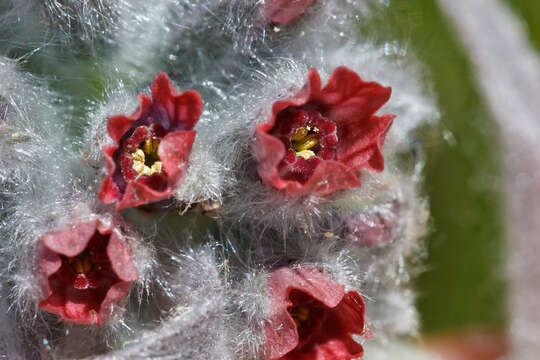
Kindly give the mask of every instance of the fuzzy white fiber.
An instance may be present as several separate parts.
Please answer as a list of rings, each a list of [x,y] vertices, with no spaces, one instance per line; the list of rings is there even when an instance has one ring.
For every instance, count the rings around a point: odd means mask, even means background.
[[[393,360],[397,359],[402,360],[442,360],[439,356],[406,343],[397,341],[392,343],[381,343],[366,346],[366,353],[370,355],[365,356],[365,360]]]
[[[410,281],[421,268],[429,212],[422,191],[422,148],[414,130],[439,118],[429,87],[423,81],[422,68],[411,54],[370,44],[355,28],[374,8],[384,7],[385,1],[365,0],[319,1],[294,23],[283,25],[269,24],[260,14],[263,2],[258,0],[112,0],[12,0],[0,6],[0,28],[10,39],[0,49],[0,101],[0,285],[1,294],[0,357],[39,359],[266,359],[264,327],[269,312],[268,275],[277,266],[315,266],[334,281],[360,293],[367,302],[366,324],[376,339],[359,339],[366,348],[365,360],[424,358],[398,343],[399,336],[417,335],[418,323]],[[334,68],[345,65],[365,79],[393,87],[392,99],[378,112],[397,115],[384,145],[385,169],[382,173],[362,172],[362,188],[339,191],[327,196],[290,197],[261,183],[252,149],[255,125],[267,121],[273,102],[292,96],[305,84],[310,67],[319,70],[324,84]],[[115,115],[131,115],[138,106],[137,93],[149,93],[149,85],[157,72],[167,72],[178,91],[197,90],[203,98],[204,111],[195,128],[197,132],[186,172],[169,201],[115,213],[114,206],[102,204],[96,195],[106,173],[102,147],[111,142],[106,130],[107,119]],[[101,327],[71,324],[40,310],[37,304],[42,298],[36,254],[42,235],[80,221],[95,219],[114,224],[126,240],[139,276],[129,295],[112,309],[111,318]],[[57,58],[67,69],[41,68],[35,64],[49,64]],[[94,84],[100,91],[89,94]]]

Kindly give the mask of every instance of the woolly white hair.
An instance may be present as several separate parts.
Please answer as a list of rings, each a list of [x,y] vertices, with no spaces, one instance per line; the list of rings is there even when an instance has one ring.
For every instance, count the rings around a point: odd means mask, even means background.
[[[105,74],[99,76],[105,90],[101,100],[92,102],[76,94],[48,91],[49,82],[19,71],[16,61],[0,58],[0,128],[1,247],[4,254],[1,293],[10,295],[0,306],[13,308],[0,332],[21,332],[21,336],[0,341],[0,351],[13,357],[70,358],[265,359],[263,326],[268,309],[267,276],[278,265],[312,265],[335,281],[366,297],[368,324],[378,341],[362,340],[373,352],[372,359],[383,358],[378,343],[393,342],[396,336],[416,333],[417,325],[414,294],[407,286],[416,269],[407,264],[421,258],[428,211],[418,189],[421,182],[422,153],[412,132],[419,126],[436,120],[438,115],[429,90],[422,84],[421,69],[409,54],[393,53],[356,40],[352,28],[380,1],[320,1],[295,23],[270,27],[260,16],[260,0],[167,0],[73,1],[47,0],[34,9],[35,0],[8,3],[8,11],[0,16],[0,27],[5,28],[17,15],[25,22],[48,18],[33,29],[36,34],[59,28],[68,54],[80,54],[79,39],[95,51],[85,59]],[[305,84],[309,67],[315,67],[324,79],[341,64],[351,68],[363,78],[393,87],[393,96],[380,112],[397,114],[383,149],[387,165],[383,173],[362,173],[362,188],[336,192],[329,196],[288,197],[260,183],[251,151],[255,125],[267,120],[274,101],[292,96]],[[167,71],[179,91],[193,88],[203,94],[204,106],[186,173],[173,193],[178,206],[184,206],[180,216],[169,204],[114,213],[111,207],[96,200],[98,186],[105,174],[102,147],[111,141],[105,131],[108,117],[132,113],[138,104],[137,92],[149,92],[148,86],[157,71]],[[36,275],[35,251],[43,234],[74,222],[96,219],[114,223],[129,243],[140,277],[130,296],[113,309],[110,320],[102,329],[56,322],[54,316],[36,311],[41,295]],[[369,226],[372,216],[392,219],[385,242],[369,246],[352,240],[347,221],[353,217]],[[207,202],[219,209],[210,215],[195,205]],[[71,118],[73,105],[85,104],[83,115]],[[86,126],[84,135],[74,134],[70,126]]]
[[[367,360],[392,360],[396,359],[405,360],[442,360],[439,356],[435,354],[403,342],[397,341],[391,342],[384,342],[371,344],[367,344],[365,348],[366,354],[364,358]]]

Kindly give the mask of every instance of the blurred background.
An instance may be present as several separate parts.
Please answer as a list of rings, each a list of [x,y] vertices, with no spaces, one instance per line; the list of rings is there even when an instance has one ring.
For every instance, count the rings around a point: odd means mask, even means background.
[[[374,28],[378,29],[376,33],[372,31],[373,41],[399,51],[413,52],[426,67],[426,75],[432,83],[442,116],[438,128],[425,129],[423,136],[426,153],[425,180],[425,193],[429,198],[432,216],[431,233],[427,239],[428,255],[425,269],[416,281],[423,336],[427,345],[446,353],[449,359],[497,359],[505,352],[507,345],[504,334],[508,324],[508,314],[506,308],[505,247],[501,174],[501,147],[498,141],[497,126],[481,96],[470,61],[453,26],[434,0],[391,0],[385,9],[363,26],[362,31],[367,32]],[[520,19],[522,27],[536,48],[540,48],[540,0],[504,0]],[[399,44],[391,43],[399,38]]]

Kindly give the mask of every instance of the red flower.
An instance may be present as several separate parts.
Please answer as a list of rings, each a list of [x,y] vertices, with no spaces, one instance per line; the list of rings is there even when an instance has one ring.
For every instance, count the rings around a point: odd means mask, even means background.
[[[321,89],[321,80],[315,68],[310,70],[307,84],[293,97],[275,102],[272,108],[272,114],[267,122],[257,125],[254,151],[259,163],[258,172],[263,182],[278,189],[283,189],[290,194],[299,194],[312,193],[324,195],[337,190],[360,186],[358,170],[363,168],[374,171],[383,171],[384,161],[381,149],[394,116],[389,114],[378,116],[373,115],[390,97],[391,88],[382,86],[375,82],[364,82],[356,73],[345,67],[338,67],[331,75],[326,86]]]
[[[120,302],[129,291],[131,282],[138,279],[137,271],[131,260],[127,245],[118,233],[98,220],[75,224],[54,232],[48,233],[42,237],[42,248],[38,257],[38,262],[41,272],[44,277],[44,291],[47,297],[39,303],[39,307],[46,311],[59,315],[66,321],[84,324],[96,324],[99,326],[105,321],[111,311],[111,305]]]
[[[198,92],[192,90],[177,94],[172,88],[168,76],[164,73],[159,73],[152,83],[152,99],[143,94],[139,94],[139,107],[130,117],[122,115],[109,118],[107,125],[108,133],[116,144],[107,146],[103,149],[107,163],[108,175],[101,185],[99,197],[105,204],[117,201],[116,210],[137,206],[165,199],[169,197],[173,189],[184,173],[196,132],[192,130],[202,112],[202,101]]]
[[[364,322],[365,306],[362,297],[355,291],[344,292],[344,287],[331,281],[315,269],[306,267],[297,269],[280,268],[272,272],[269,279],[269,290],[271,301],[271,312],[265,328],[269,358],[273,360],[347,360],[359,358],[363,355],[363,348],[351,338],[351,334],[363,335],[364,331]]]
[[[270,21],[276,23],[287,23],[291,22],[297,18],[301,15],[313,4],[314,0],[267,0],[264,5],[262,12],[264,17]]]

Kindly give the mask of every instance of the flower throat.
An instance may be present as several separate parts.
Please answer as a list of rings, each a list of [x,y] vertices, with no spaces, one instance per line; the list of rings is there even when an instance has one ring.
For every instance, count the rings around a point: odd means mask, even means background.
[[[307,160],[312,157],[316,156],[314,149],[319,143],[319,128],[307,126],[298,128],[290,139],[292,148],[294,149],[296,156],[301,157]]]
[[[156,174],[160,174],[162,171],[162,163],[160,160],[158,153],[159,139],[154,138],[150,138],[145,140],[142,144],[142,148],[140,147],[134,152],[132,154],[132,158],[133,162],[132,166],[135,171],[140,175],[145,175],[150,176]]]

